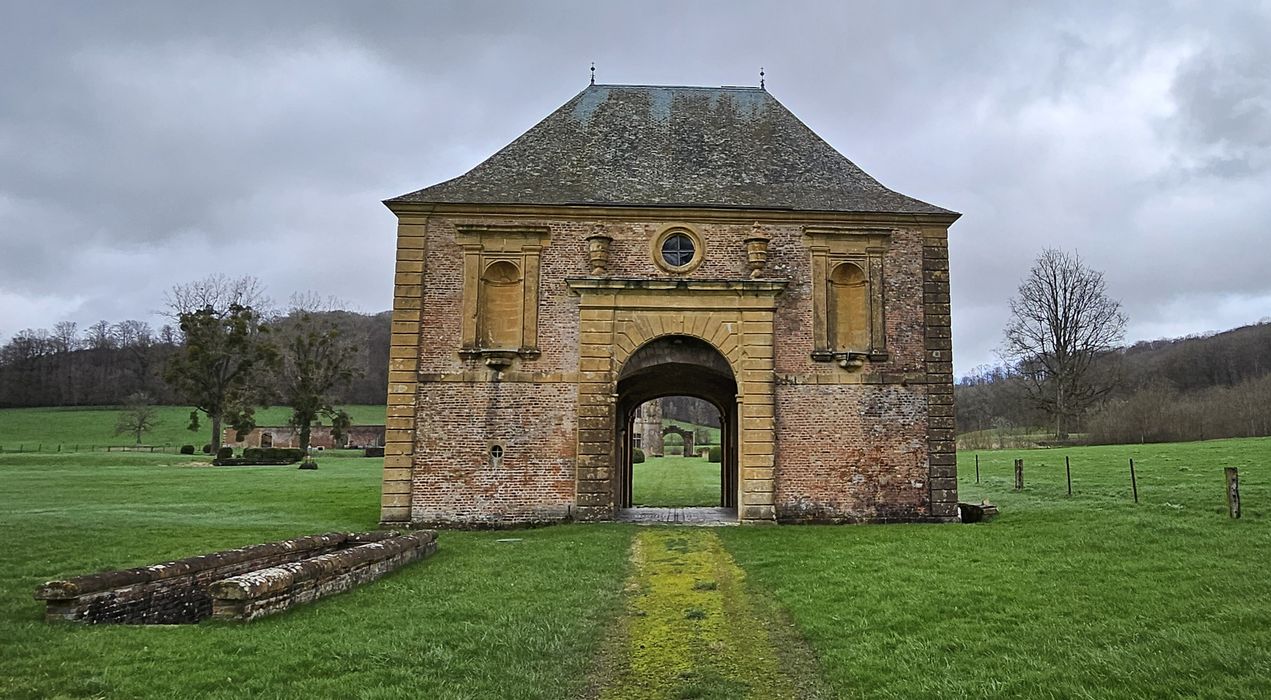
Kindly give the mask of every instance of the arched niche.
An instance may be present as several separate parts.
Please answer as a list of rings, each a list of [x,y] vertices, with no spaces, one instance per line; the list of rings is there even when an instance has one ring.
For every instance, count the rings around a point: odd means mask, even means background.
[[[868,276],[860,266],[852,262],[843,262],[836,265],[829,276],[829,310],[831,349],[837,352],[868,352],[871,348],[871,322],[870,293]]]
[[[521,272],[515,264],[506,260],[499,260],[486,265],[481,278],[478,331],[481,347],[487,349],[518,349],[521,343],[522,313],[521,305],[523,296],[521,284]]]

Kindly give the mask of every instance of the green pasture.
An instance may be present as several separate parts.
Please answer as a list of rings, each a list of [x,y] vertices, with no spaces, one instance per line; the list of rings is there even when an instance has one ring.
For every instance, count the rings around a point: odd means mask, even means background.
[[[0,527],[4,532],[0,553],[7,565],[0,569],[0,698],[102,697],[304,697],[553,698],[573,695],[584,686],[594,653],[619,605],[631,529],[574,525],[517,532],[512,543],[507,532],[446,532],[436,556],[366,587],[287,614],[241,626],[208,622],[195,626],[46,626],[31,592],[43,580],[99,570],[135,566],[221,549],[309,533],[375,529],[381,459],[322,457],[317,472],[288,467],[213,468],[203,461],[171,455],[99,453],[72,455],[0,455]]]
[[[980,484],[975,484],[974,452],[959,454],[961,498],[999,504],[1002,515],[988,524],[740,527],[714,529],[743,574],[738,583],[760,610],[790,626],[815,662],[798,671],[847,698],[1036,697],[1040,698],[1271,697],[1271,438],[1179,444],[980,453]],[[244,626],[207,622],[196,626],[130,627],[46,625],[31,592],[46,579],[143,564],[306,533],[374,528],[377,514],[380,459],[325,455],[317,472],[285,467],[212,468],[204,458],[126,453],[0,454],[0,558],[0,697],[320,697],[573,698],[597,693],[597,671],[620,661],[615,629],[641,630],[625,622],[633,527],[613,524],[567,525],[516,531],[441,533],[438,555],[354,591]],[[1235,522],[1225,515],[1223,466],[1240,467],[1245,517]],[[1012,460],[1025,459],[1025,490],[1012,491]],[[666,458],[644,464],[680,478],[690,474]],[[1127,461],[1134,457],[1141,501],[1132,501]],[[1071,459],[1074,494],[1066,496],[1063,456]],[[728,691],[737,698],[763,686],[741,684]]]
[[[635,506],[662,507],[718,506],[720,502],[720,465],[699,457],[666,456],[662,457],[648,457],[645,462],[633,465],[632,497]]]
[[[115,435],[114,431],[120,409],[116,407],[69,407],[59,408],[0,409],[0,450],[11,452],[16,450],[54,452],[61,446],[62,451],[89,450],[91,446],[130,446],[136,441],[129,435]],[[156,406],[160,423],[142,439],[145,445],[176,446],[191,444],[200,447],[210,441],[211,427],[205,416],[200,415],[200,428],[198,432],[188,431],[190,408],[175,406]],[[385,424],[385,405],[356,405],[344,407],[350,414],[355,424]],[[290,417],[290,409],[285,407],[259,408],[256,413],[257,425],[285,425]]]

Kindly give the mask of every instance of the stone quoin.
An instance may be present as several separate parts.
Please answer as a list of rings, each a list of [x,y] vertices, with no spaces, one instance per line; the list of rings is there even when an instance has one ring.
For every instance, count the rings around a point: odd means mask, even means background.
[[[385,524],[491,526],[612,518],[631,503],[633,429],[640,404],[667,395],[697,396],[719,408],[722,428],[721,504],[744,523],[953,521],[957,504],[947,234],[958,214],[888,190],[836,151],[763,89],[591,85],[485,162],[460,177],[384,202],[399,219],[381,518]]]

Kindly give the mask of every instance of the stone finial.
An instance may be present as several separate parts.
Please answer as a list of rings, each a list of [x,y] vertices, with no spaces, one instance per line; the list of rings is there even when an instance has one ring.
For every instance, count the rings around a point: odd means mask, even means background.
[[[756,221],[752,226],[751,234],[745,240],[748,265],[751,271],[750,276],[754,280],[760,277],[767,260],[770,237],[763,229],[760,223]]]
[[[603,227],[597,226],[593,234],[586,238],[587,246],[587,253],[591,276],[600,276],[606,274],[612,237],[605,233]]]

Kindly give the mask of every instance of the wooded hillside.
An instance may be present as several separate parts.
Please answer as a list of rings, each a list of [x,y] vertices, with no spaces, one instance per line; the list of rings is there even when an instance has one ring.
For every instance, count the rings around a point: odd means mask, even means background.
[[[1211,335],[1139,342],[1100,358],[1095,371],[1112,374],[1117,380],[1116,389],[1083,417],[1076,431],[1085,433],[1089,441],[1103,443],[1183,441],[1227,437],[1271,436],[1271,324],[1266,322]],[[994,429],[1004,431],[1047,425],[1047,417],[1028,401],[1017,378],[1007,367],[980,368],[959,380],[956,390],[958,434]]]
[[[181,332],[168,325],[156,331],[144,322],[131,320],[114,324],[103,320],[82,331],[74,323],[62,322],[52,328],[22,330],[0,348],[0,407],[117,405],[135,392],[146,392],[156,404],[181,403],[161,377],[169,355],[182,343]],[[349,387],[338,392],[337,402],[353,404],[383,404],[386,394],[391,312],[365,314],[341,310],[314,314],[333,320],[360,351],[357,362],[362,371]],[[281,330],[292,320],[289,315],[270,320]]]

